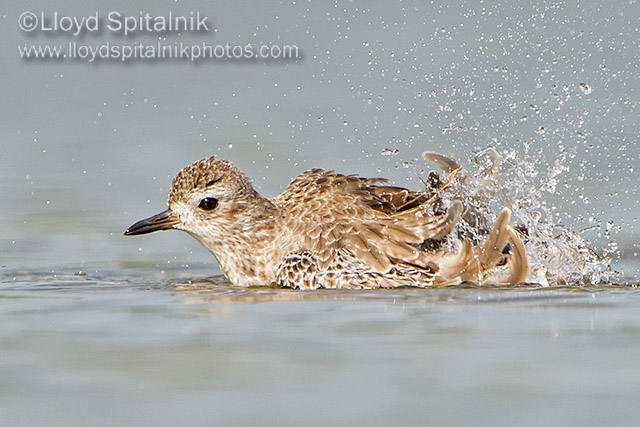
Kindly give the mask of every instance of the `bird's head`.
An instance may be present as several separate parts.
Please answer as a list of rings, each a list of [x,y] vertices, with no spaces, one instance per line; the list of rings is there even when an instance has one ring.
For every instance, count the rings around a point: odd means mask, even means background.
[[[250,208],[250,204],[257,195],[248,178],[229,162],[216,160],[213,156],[194,163],[182,169],[173,180],[168,198],[168,209],[158,214],[135,223],[125,231],[124,235],[140,235],[162,230],[176,229],[188,232],[199,240],[215,239],[217,235],[233,230],[233,224]]]

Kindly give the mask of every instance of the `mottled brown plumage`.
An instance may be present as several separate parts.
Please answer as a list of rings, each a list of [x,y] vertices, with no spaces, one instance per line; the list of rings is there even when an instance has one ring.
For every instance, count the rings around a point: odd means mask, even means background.
[[[424,153],[424,158],[438,164],[446,174],[443,180],[436,176],[431,176],[423,192],[388,185],[385,179],[369,179],[317,169],[310,170],[295,178],[281,194],[270,200],[259,195],[253,188],[248,178],[229,163],[211,158],[201,160],[181,170],[174,180],[169,194],[167,211],[132,225],[125,234],[132,235],[167,229],[178,229],[188,232],[210,250],[231,282],[240,286],[257,286],[275,283],[281,286],[305,289],[330,288],[386,288],[402,286],[427,286],[456,284],[465,281],[482,282],[495,268],[508,269],[507,282],[518,283],[526,280],[528,268],[526,252],[518,234],[509,224],[510,211],[504,208],[485,242],[474,247],[470,241],[457,238],[454,232],[464,210],[463,201],[455,200],[445,207],[439,194],[456,175],[460,167],[455,161],[433,153]]]

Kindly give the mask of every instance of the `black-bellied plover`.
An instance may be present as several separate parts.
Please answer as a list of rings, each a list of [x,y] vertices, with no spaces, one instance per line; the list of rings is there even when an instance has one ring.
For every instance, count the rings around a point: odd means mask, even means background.
[[[304,289],[331,288],[388,288],[402,286],[424,287],[450,285],[469,281],[480,283],[496,268],[507,272],[503,282],[517,284],[525,281],[528,273],[528,258],[519,233],[510,224],[510,210],[504,207],[483,242],[473,241],[454,231],[463,213],[464,200],[455,200],[442,207],[440,194],[455,177],[460,167],[455,161],[435,153],[425,152],[422,157],[437,164],[446,172],[442,180],[433,174],[421,192],[388,185],[385,179],[370,179],[318,169],[308,171],[295,178],[280,195],[269,200],[254,190],[249,179],[229,162],[206,158],[182,169],[172,182],[166,211],[136,223],[126,230],[125,235],[136,235],[171,229],[186,231],[207,248],[216,258],[223,272],[234,285],[246,286],[276,285]]]

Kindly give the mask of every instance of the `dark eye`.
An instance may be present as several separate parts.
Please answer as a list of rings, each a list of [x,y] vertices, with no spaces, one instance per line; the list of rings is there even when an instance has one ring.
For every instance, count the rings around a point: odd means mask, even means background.
[[[209,197],[202,199],[198,207],[206,211],[214,210],[217,205],[218,201],[218,199],[212,197]]]

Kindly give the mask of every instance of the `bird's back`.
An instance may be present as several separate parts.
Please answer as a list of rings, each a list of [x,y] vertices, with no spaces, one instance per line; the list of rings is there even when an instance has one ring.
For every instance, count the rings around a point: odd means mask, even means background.
[[[385,179],[360,177],[351,175],[343,175],[320,169],[314,169],[299,176],[278,196],[272,200],[281,210],[286,219],[286,233],[300,237],[280,267],[278,277],[281,285],[296,287],[387,287],[407,285],[428,285],[432,282],[436,268],[420,246],[425,240],[448,234],[456,223],[447,220],[448,215],[443,212],[439,215],[427,216],[425,205],[433,204],[436,199],[430,188],[417,192],[398,187],[389,186]]]

